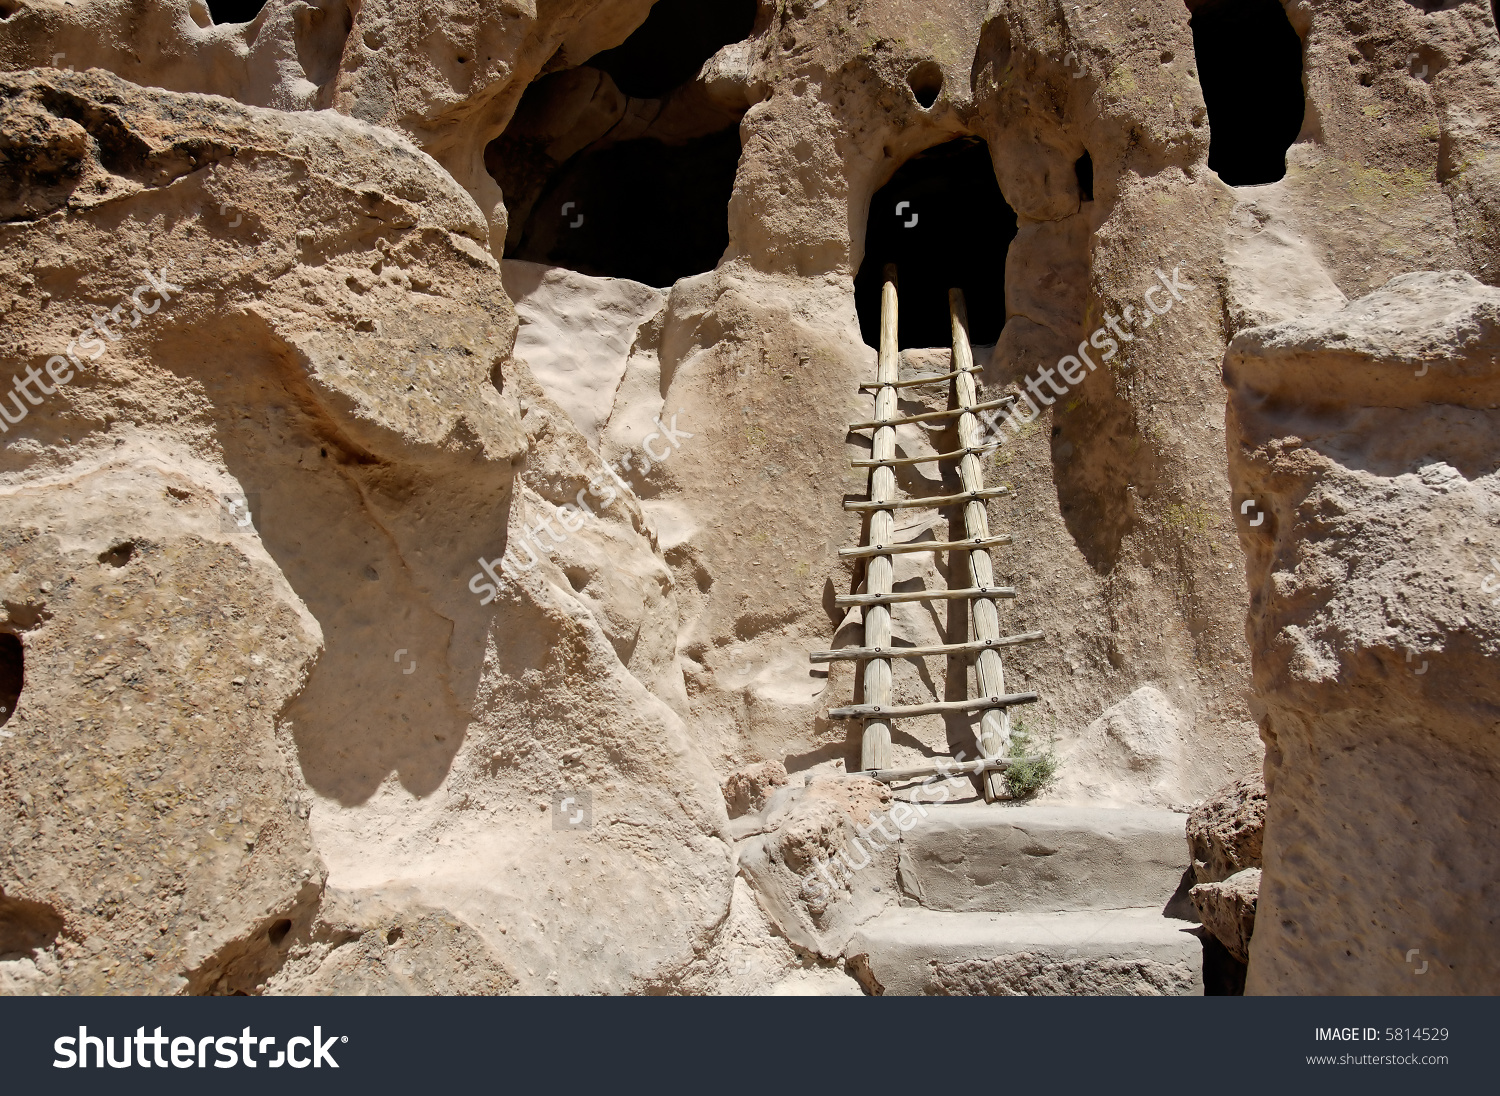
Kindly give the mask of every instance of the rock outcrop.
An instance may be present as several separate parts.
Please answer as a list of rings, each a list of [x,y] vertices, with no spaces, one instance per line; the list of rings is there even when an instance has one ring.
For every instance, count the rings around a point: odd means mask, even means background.
[[[1261,866],[1266,807],[1266,792],[1263,778],[1256,776],[1243,778],[1221,789],[1191,811],[1187,821],[1187,835],[1195,881],[1199,883],[1220,882],[1241,871]]]
[[[669,703],[646,686],[674,657],[670,579],[629,485],[613,479],[566,417],[506,355],[516,326],[478,208],[435,162],[397,135],[333,113],[295,115],[137,87],[109,75],[44,72],[0,81],[12,169],[1,251],[14,294],[7,328],[14,350],[42,379],[4,436],[5,629],[23,640],[26,685],[6,735],[4,893],[47,907],[60,922],[56,989],[212,992],[256,989],[299,947],[346,933],[318,914],[323,887],[419,911],[458,910],[494,955],[495,985],[565,991],[638,989],[687,962],[728,911],[731,874],[718,781]],[[555,787],[592,789],[592,829],[560,830],[547,813]],[[497,592],[479,560],[508,561]],[[344,975],[305,973],[309,986],[344,984]]]
[[[1187,835],[1194,881],[1188,895],[1205,929],[1213,935],[1241,965],[1247,962],[1249,943],[1253,935],[1260,877],[1267,796],[1262,778],[1246,777],[1221,789],[1191,812],[1187,821]]]
[[[777,931],[801,952],[829,961],[839,957],[856,928],[895,900],[894,880],[900,830],[884,815],[892,797],[887,787],[867,778],[832,778],[786,788],[772,797],[760,814],[740,819],[745,838],[738,847],[739,870],[753,885],[758,899]]]
[[[1500,826],[1489,807],[1500,790],[1500,676],[1500,600],[1495,597],[1500,546],[1500,293],[1462,272],[1403,275],[1336,312],[1241,332],[1225,357],[1225,379],[1230,391],[1230,465],[1251,578],[1250,638],[1257,690],[1264,700],[1267,807],[1260,906],[1250,957],[1247,993],[1488,994],[1500,981],[1500,955],[1493,924],[1500,853]]]
[[[1260,868],[1247,868],[1223,880],[1195,884],[1190,891],[1190,897],[1203,925],[1239,963],[1248,963],[1250,941],[1253,936],[1261,873]]]

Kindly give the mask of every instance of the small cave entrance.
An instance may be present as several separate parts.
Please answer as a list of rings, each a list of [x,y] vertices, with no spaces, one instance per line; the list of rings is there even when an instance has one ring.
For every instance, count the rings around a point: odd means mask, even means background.
[[[609,74],[622,94],[639,99],[658,99],[695,77],[704,63],[724,46],[744,39],[752,33],[758,6],[756,0],[719,0],[707,3],[702,0],[657,0],[644,23],[621,45],[595,55],[585,63]]]
[[[740,157],[740,139],[737,127],[675,145],[648,138],[607,145],[579,154],[552,177],[541,191],[514,249],[507,248],[507,257],[564,266],[588,275],[625,278],[665,288],[679,279],[713,269],[728,246],[727,210]]]
[[[0,726],[4,726],[16,711],[24,683],[24,650],[20,637],[13,633],[0,632]]]
[[[863,260],[855,281],[855,295],[862,336],[868,345],[878,347],[882,275],[886,263],[896,263],[900,287],[899,344],[901,348],[948,347],[951,343],[947,290],[956,286],[965,292],[972,341],[979,346],[996,342],[1005,321],[1004,280],[1007,250],[1017,231],[1016,215],[1001,194],[986,143],[976,138],[962,138],[925,151],[903,164],[871,200]]]
[[[1211,126],[1208,165],[1229,186],[1259,185],[1278,181],[1285,176],[1285,155],[1301,130],[1306,107],[1302,79],[1302,42],[1278,0],[1189,0],[1196,63]]]
[[[1081,203],[1093,202],[1094,170],[1091,155],[1085,150],[1081,157],[1075,163],[1075,172]]]
[[[593,276],[630,278],[659,288],[714,268],[729,244],[727,212],[741,153],[739,122],[749,104],[727,101],[697,78],[705,62],[723,47],[750,35],[757,15],[756,0],[731,0],[706,6],[699,0],[658,0],[647,19],[622,45],[595,55],[582,66],[548,73],[528,87],[508,128],[486,148],[485,165],[502,190],[509,219],[505,257],[562,266]]]

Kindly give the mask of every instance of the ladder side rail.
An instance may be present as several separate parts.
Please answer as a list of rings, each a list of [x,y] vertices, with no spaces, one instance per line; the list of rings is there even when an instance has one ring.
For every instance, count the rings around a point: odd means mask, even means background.
[[[959,407],[970,409],[978,407],[966,304],[961,288],[949,290],[955,390]],[[1010,745],[1009,708],[992,708],[983,713],[977,738],[982,759],[1003,758]],[[996,646],[985,646],[974,658],[979,693],[991,696],[1005,694],[1005,678],[1002,658]],[[971,602],[974,639],[993,643],[1002,638],[996,602],[981,597]],[[969,551],[970,584],[977,589],[995,586],[991,556],[985,547]],[[976,452],[967,451],[960,460],[959,475],[965,491],[976,492],[984,489],[983,463]],[[968,538],[988,539],[989,531],[985,502],[975,500],[964,505],[965,530]],[[979,418],[970,410],[958,418],[959,447],[968,450],[978,448],[982,438]],[[986,771],[981,778],[987,803],[1006,797],[1002,772]]]
[[[877,381],[881,386],[875,396],[875,421],[880,424],[898,418],[898,390],[894,385],[899,371],[897,278],[895,265],[885,266],[881,298],[880,344],[878,354]],[[865,718],[861,746],[861,768],[865,771],[890,768],[892,723],[888,717],[879,715]],[[872,659],[864,663],[863,695],[867,704],[889,707],[892,690],[892,671],[890,659]],[[891,609],[886,605],[873,605],[862,608],[865,647],[891,647]],[[871,556],[866,567],[865,589],[868,594],[891,594],[893,587],[893,559],[889,553]],[[898,496],[895,470],[887,465],[871,470],[870,499],[874,502],[892,502]],[[869,524],[870,544],[892,544],[895,539],[894,510],[887,508],[872,511]],[[887,461],[895,456],[896,432],[894,425],[877,425],[873,433],[872,458]]]

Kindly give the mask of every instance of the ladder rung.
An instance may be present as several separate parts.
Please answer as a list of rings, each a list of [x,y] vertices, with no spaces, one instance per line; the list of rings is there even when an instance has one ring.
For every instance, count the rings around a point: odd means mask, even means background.
[[[844,510],[863,512],[921,507],[939,507],[1004,496],[1010,493],[1010,488],[998,487],[951,495],[912,499],[900,499],[883,502],[863,501],[844,501]]]
[[[960,407],[924,413],[900,418],[856,423],[849,426],[849,431],[924,422],[956,417],[964,414],[1001,407],[1015,402],[1016,396],[1008,396],[969,407]]]
[[[830,710],[830,718],[877,717],[882,718],[899,718],[962,711],[986,710],[1036,702],[1040,697],[1033,692],[974,698],[962,701],[940,702],[903,706],[859,705]]]
[[[900,544],[866,546],[840,549],[838,555],[842,558],[855,558],[881,555],[968,549],[977,550],[1012,543],[1012,537],[1008,535],[1000,535],[992,537],[959,541],[939,542],[911,542]]]
[[[862,389],[877,389],[883,387],[903,388],[955,378],[966,373],[977,373],[978,369],[959,369],[946,373],[925,375],[888,382],[867,382],[858,386]]]
[[[817,780],[828,780],[868,778],[887,783],[934,775],[949,777],[978,774],[1005,769],[1020,762],[1038,760],[1035,756],[1021,756],[946,762],[940,760],[937,764],[908,769],[891,769],[818,774]],[[805,785],[810,785],[814,778],[810,775],[804,779]]]
[[[977,588],[898,592],[880,594],[837,595],[835,599],[837,606],[872,606],[903,602],[957,600],[977,598],[1016,598],[1015,587],[979,587]]]
[[[911,658],[942,654],[976,653],[988,649],[1038,641],[1045,638],[1045,631],[1035,631],[991,640],[978,640],[962,643],[924,646],[879,648],[869,647],[853,647],[827,651],[812,652],[809,656],[811,663],[823,663],[846,660],[853,661],[880,658]]]
[[[914,457],[892,458],[884,460],[870,459],[853,459],[850,464],[855,467],[868,467],[910,465],[959,458],[969,454],[979,454],[994,449],[994,445],[988,446],[973,446],[945,453]]]
[[[889,783],[933,775],[954,776],[977,774],[1006,769],[1019,762],[1039,760],[1035,757],[1005,757],[927,766],[897,770],[877,770],[847,774],[851,776],[863,776],[885,783]]]

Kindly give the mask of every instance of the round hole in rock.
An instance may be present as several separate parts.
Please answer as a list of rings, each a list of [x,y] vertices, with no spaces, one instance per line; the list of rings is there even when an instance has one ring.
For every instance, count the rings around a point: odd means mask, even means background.
[[[136,546],[133,542],[125,541],[112,547],[101,553],[97,557],[100,563],[118,568],[123,566],[130,561],[134,554]]]
[[[207,5],[214,24],[232,24],[252,21],[259,13],[264,6],[266,0],[207,0]]]
[[[724,46],[747,38],[753,29],[757,10],[756,0],[657,0],[644,23],[621,45],[593,56],[586,64],[609,74],[622,92],[632,97],[650,99],[659,97],[692,79],[711,56]]]
[[[898,269],[899,301],[899,343],[902,348],[951,346],[947,290],[960,287],[965,295],[973,344],[994,344],[1005,321],[1004,280],[1006,253],[1017,229],[1016,215],[1002,197],[986,144],[977,138],[964,138],[932,148],[908,160],[872,198],[866,232],[864,257],[854,285],[862,336],[868,345],[878,347],[881,288],[885,264],[894,262]]]
[[[924,109],[929,108],[935,103],[942,90],[943,84],[943,74],[940,66],[934,61],[924,60],[911,69],[907,77],[908,84],[918,102]]]
[[[6,725],[16,710],[24,683],[24,649],[19,636],[12,633],[0,633],[0,726]]]
[[[272,946],[279,946],[288,935],[292,927],[292,922],[288,919],[283,918],[276,921],[268,928],[267,937]]]
[[[1278,181],[1285,176],[1285,154],[1300,132],[1305,110],[1302,76],[1302,43],[1278,0],[1208,0],[1196,4],[1189,2],[1197,68],[1210,121],[1209,165],[1227,185],[1259,185]]]
[[[42,903],[8,896],[0,888],[0,961],[12,961],[24,958],[31,958],[34,951],[50,947],[64,926],[64,920],[52,906]]]

